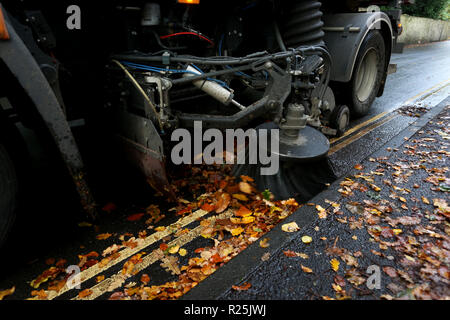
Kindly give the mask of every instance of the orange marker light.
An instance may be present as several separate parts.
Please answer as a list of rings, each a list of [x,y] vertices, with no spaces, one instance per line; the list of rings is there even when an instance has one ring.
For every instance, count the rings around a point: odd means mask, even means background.
[[[0,40],[6,40],[10,39],[10,37],[6,27],[6,23],[5,22],[4,17],[1,6],[0,9]]]
[[[178,3],[191,4],[200,4],[200,0],[178,0]]]

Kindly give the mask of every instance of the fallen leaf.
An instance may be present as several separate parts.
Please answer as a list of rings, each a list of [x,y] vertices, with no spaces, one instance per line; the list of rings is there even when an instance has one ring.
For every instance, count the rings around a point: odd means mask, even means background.
[[[244,230],[242,227],[238,227],[238,228],[233,229],[232,228],[231,233],[233,236],[237,236],[241,234]]]
[[[325,209],[319,205],[317,205],[316,208],[318,211],[318,215],[320,219],[326,219],[327,217],[327,213],[326,209]]]
[[[269,241],[269,239],[267,238],[264,239],[259,242],[260,247],[265,248],[269,247],[270,246]]]
[[[247,201],[250,199],[246,198],[248,197],[242,194],[233,194],[232,197],[238,200],[243,201]]]
[[[251,185],[246,182],[240,182],[239,185],[239,190],[244,193],[248,194],[252,194],[252,189]]]
[[[240,291],[246,291],[251,288],[251,284],[249,283],[244,283],[243,285],[239,286],[237,286],[233,285],[232,288],[233,290]]]
[[[178,251],[179,255],[183,257],[186,256],[187,252],[187,250],[183,248]]]
[[[383,270],[388,276],[393,277],[397,277],[398,275],[396,271],[393,267],[388,266],[384,266],[386,267],[383,267]]]
[[[180,247],[177,245],[175,246],[173,246],[169,248],[168,252],[171,254],[175,254],[179,251]]]
[[[251,215],[252,215],[252,211],[250,210],[246,207],[241,205],[237,211],[235,213],[236,216],[241,217],[247,217]]]
[[[132,222],[140,220],[144,215],[144,213],[136,213],[138,214],[134,214],[127,217],[127,220]]]
[[[150,282],[150,276],[149,278],[148,274],[143,274],[141,277],[141,283],[142,281],[145,285],[146,284]]]
[[[218,200],[216,204],[216,210],[215,208],[216,213],[221,213],[225,211],[228,207],[231,201],[231,198],[229,194],[227,193],[221,193]]]
[[[302,238],[302,242],[306,244],[308,244],[312,242],[312,237],[308,236],[303,236]]]
[[[282,231],[287,232],[295,232],[300,230],[296,222],[291,222],[293,223],[290,223],[282,225]]]
[[[302,265],[301,266],[302,270],[306,273],[313,273],[313,270],[310,268],[306,267]]]
[[[270,253],[269,252],[265,253],[261,258],[261,262],[262,261],[264,262],[269,260],[270,258]]]
[[[332,259],[330,262],[332,269],[336,272],[338,271],[340,263],[337,259]]]
[[[80,292],[79,291],[78,297],[82,299],[87,297],[91,295],[93,292],[93,291],[89,289],[86,289],[84,290]]]
[[[11,289],[7,289],[7,290],[0,291],[0,300],[3,300],[3,298],[9,295],[12,295],[15,291],[15,287],[14,285]]]
[[[112,236],[112,234],[108,233],[102,233],[104,234],[100,234],[96,236],[96,239],[99,240],[105,240]]]

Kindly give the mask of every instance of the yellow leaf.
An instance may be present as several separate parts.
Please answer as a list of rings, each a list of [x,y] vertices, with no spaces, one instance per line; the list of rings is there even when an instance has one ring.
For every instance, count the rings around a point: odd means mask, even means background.
[[[98,277],[97,275],[96,280],[97,283],[102,282],[105,278],[105,276],[103,275],[99,276]]]
[[[185,255],[186,257],[187,251],[187,250],[183,248],[178,251],[179,255],[184,257]]]
[[[248,197],[242,194],[233,194],[232,197],[238,200],[243,201],[247,201],[250,199],[246,198]]]
[[[332,259],[330,262],[332,269],[336,272],[338,271],[340,263],[337,259]]]
[[[403,232],[401,229],[393,229],[394,234],[397,235]]]
[[[295,232],[300,230],[296,222],[291,222],[293,223],[290,223],[282,225],[282,231],[287,232]]]
[[[0,300],[4,300],[2,299],[6,296],[11,295],[15,292],[15,287],[14,285],[11,289],[3,290],[5,291],[0,291]]]
[[[379,192],[381,191],[381,188],[380,188],[374,184],[370,184],[370,186],[374,191]]]
[[[407,202],[405,198],[403,197],[399,197],[399,200],[402,202],[406,203]]]
[[[312,238],[309,236],[303,236],[302,238],[302,242],[306,244],[308,244],[312,242]]]
[[[234,236],[237,236],[241,234],[244,230],[243,228],[239,227],[231,230],[231,234]]]
[[[242,219],[234,217],[231,217],[230,220],[233,224],[238,224],[242,223]]]
[[[266,238],[260,241],[260,247],[265,248],[269,247],[271,245],[268,243],[269,239],[267,238]]]
[[[430,204],[429,200],[425,197],[423,195],[422,198],[423,203],[428,204]]]
[[[313,270],[309,268],[302,265],[301,266],[302,270],[307,273],[313,273]]]
[[[320,219],[326,219],[327,217],[327,213],[325,209],[319,205],[316,205],[316,209],[318,210],[318,215]]]
[[[242,218],[242,221],[240,221],[244,224],[249,224],[254,222],[255,221],[255,217],[249,216],[247,217]]]
[[[180,247],[177,245],[169,248],[169,253],[171,254],[175,254],[179,251]]]
[[[163,226],[155,228],[155,231],[160,232],[164,231],[166,228]]]

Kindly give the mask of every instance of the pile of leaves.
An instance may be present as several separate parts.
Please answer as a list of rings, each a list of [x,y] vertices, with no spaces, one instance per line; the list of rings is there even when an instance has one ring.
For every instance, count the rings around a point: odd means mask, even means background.
[[[157,249],[149,253],[157,256],[162,268],[174,276],[178,277],[177,281],[173,281],[158,285],[152,285],[153,278],[144,272],[136,281],[145,252],[135,254],[124,262],[120,276],[114,280],[121,291],[113,291],[109,298],[113,300],[122,299],[145,300],[162,299],[177,299],[183,295],[277,225],[281,221],[293,213],[299,206],[295,200],[273,201],[273,197],[269,191],[260,192],[255,189],[252,178],[243,176],[238,179],[230,175],[230,166],[190,166],[185,168],[183,176],[173,182],[172,187],[179,196],[177,205],[164,213],[156,204],[149,205],[144,212],[127,216],[126,220],[135,223],[141,223],[144,229],[137,235],[126,233],[121,235],[110,233],[101,233],[96,235],[97,241],[104,241],[117,236],[121,243],[112,244],[100,253],[93,251],[78,255],[78,267],[83,271],[93,267],[100,268],[112,263],[122,255],[124,250],[135,249],[142,245],[145,238],[154,231],[159,232],[168,231],[168,236],[163,238]],[[169,245],[170,240],[188,233],[189,229],[175,227],[173,231],[164,226],[154,227],[167,216],[175,216],[179,219],[188,216],[198,210],[208,212],[197,222],[201,228],[200,236],[210,241],[211,246],[199,248],[190,253],[187,265],[180,265],[179,257],[188,255],[187,249]],[[51,266],[31,282],[33,299],[48,299],[66,287],[70,275],[65,272],[66,260],[48,261]],[[78,299],[89,298],[93,292],[89,288],[78,293]],[[104,210],[117,210],[113,204],[107,204]],[[106,278],[100,274],[96,279],[97,284]],[[125,281],[133,277],[133,281],[124,286]],[[42,289],[43,284],[47,284],[47,289]]]
[[[146,277],[140,284],[112,294],[110,299],[162,300],[177,299],[201,282],[273,228],[281,221],[293,213],[299,206],[295,200],[291,199],[283,201],[272,201],[268,192],[260,193],[252,185],[253,179],[246,176],[241,176],[241,181],[237,182],[234,178],[216,171],[200,171],[202,179],[206,179],[212,183],[203,184],[210,193],[199,196],[196,201],[186,204],[185,208],[179,208],[178,214],[185,214],[197,208],[216,214],[227,212],[228,216],[220,219],[204,219],[199,223],[202,228],[201,236],[211,240],[211,246],[207,247],[197,248],[193,257],[189,259],[187,265],[179,267],[176,253],[180,254],[181,249],[177,247],[169,247],[163,243],[160,247],[166,256],[166,262],[161,265],[178,276],[178,280],[160,285],[149,286]],[[167,266],[167,260],[171,265]]]

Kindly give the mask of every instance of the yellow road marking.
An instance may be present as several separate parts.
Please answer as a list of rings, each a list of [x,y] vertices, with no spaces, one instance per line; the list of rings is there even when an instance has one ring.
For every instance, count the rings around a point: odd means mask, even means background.
[[[389,116],[381,121],[373,124],[365,129],[358,132],[357,134],[335,146],[332,147],[329,152],[329,156],[335,153],[350,144],[358,140],[362,137],[366,135],[376,128],[397,117],[398,115],[394,114],[394,115]]]
[[[330,143],[333,143],[341,140],[363,127],[376,121],[384,116],[390,112],[388,111],[381,113],[366,121],[352,128],[345,132],[345,133],[343,136],[336,138],[330,140]]]
[[[364,134],[360,135],[359,133],[353,137],[347,140],[347,139],[334,146],[330,150],[329,155],[334,153],[360,138],[368,133],[372,130],[391,120],[395,116],[391,116],[378,123],[380,124],[373,125],[361,131]],[[383,112],[364,122],[352,128],[345,132],[343,136],[329,140],[331,144],[341,140],[347,137],[360,129],[373,123],[382,118],[393,111],[397,109],[395,107],[387,111]],[[407,105],[414,102],[419,99],[419,100],[423,100],[429,96],[441,90],[450,85],[450,79],[446,79],[448,80],[443,81],[424,91],[405,101],[402,105]],[[434,89],[439,88],[436,90]]]
[[[402,105],[407,105],[414,102],[416,99],[421,98],[423,99],[427,97],[422,97],[428,93],[430,93],[432,94],[438,91],[442,90],[442,89],[450,84],[450,78],[446,80],[445,80],[426,90],[418,94],[404,102]],[[430,92],[433,90],[438,87],[439,87],[439,89],[433,92]],[[445,83],[447,83],[446,85],[442,85]]]
[[[71,300],[92,300],[102,295],[107,292],[111,292],[123,286],[124,282],[131,276],[122,274],[122,269],[119,272],[95,285],[91,288],[92,294],[84,298],[75,297]],[[198,226],[187,233],[175,239],[168,244],[169,247],[176,246],[183,246],[200,236],[204,227]],[[136,265],[134,270],[137,272],[141,272],[152,264],[163,258],[165,253],[159,248],[144,257],[142,262]],[[207,219],[208,221],[213,222],[217,220],[226,219],[233,216],[233,211],[230,210],[217,216],[214,216]]]
[[[199,210],[181,219],[172,224],[163,231],[157,232],[147,237],[135,248],[127,248],[121,251],[120,252],[120,256],[116,259],[101,267],[99,263],[85,270],[80,273],[80,284],[116,265],[122,261],[134,255],[163,238],[171,234],[173,230],[180,227],[181,228],[208,214],[208,212],[203,210]],[[71,290],[66,284],[59,292],[51,291],[48,294],[48,300],[51,300]]]

